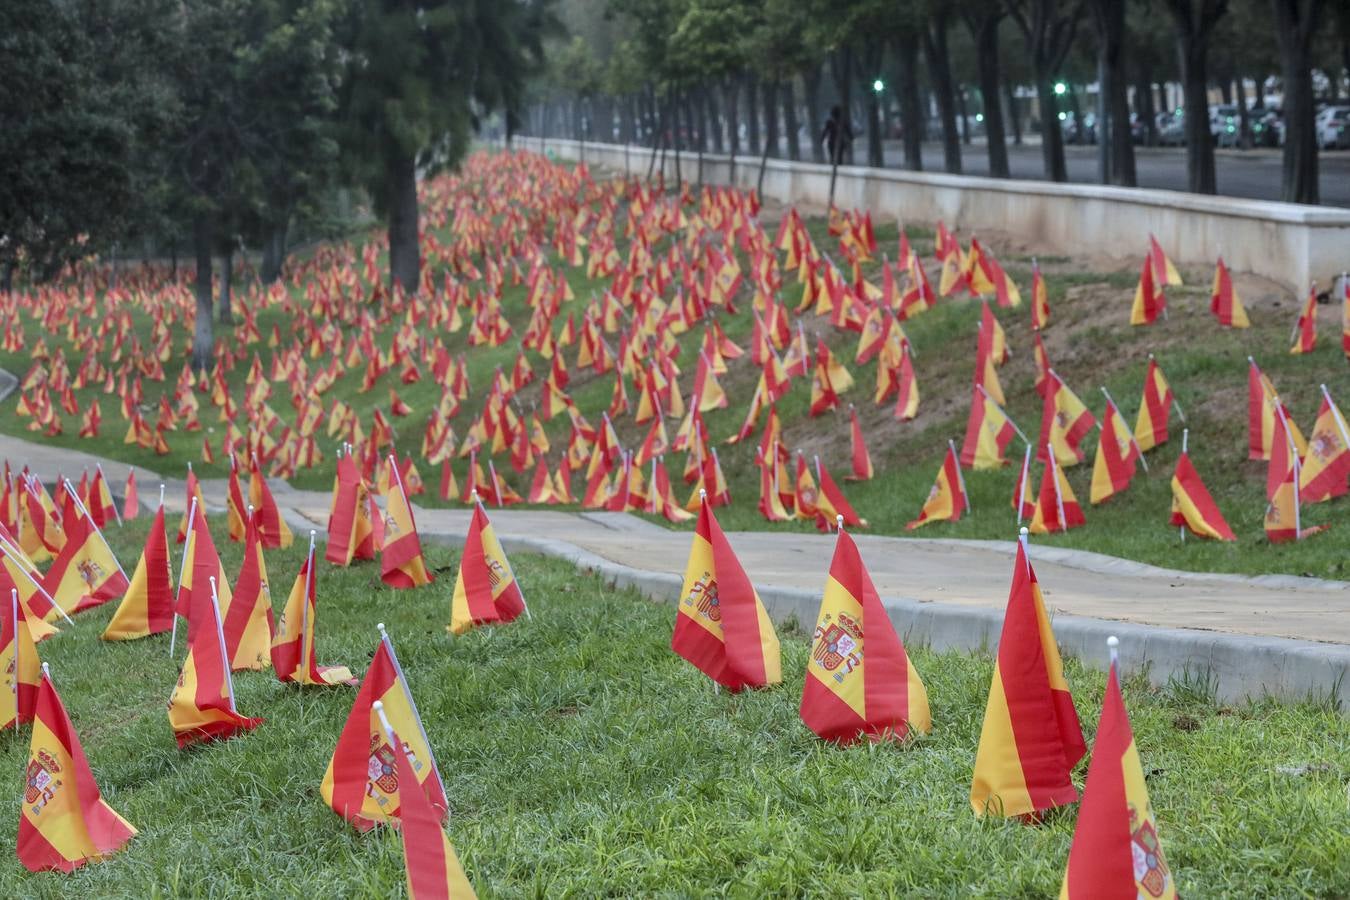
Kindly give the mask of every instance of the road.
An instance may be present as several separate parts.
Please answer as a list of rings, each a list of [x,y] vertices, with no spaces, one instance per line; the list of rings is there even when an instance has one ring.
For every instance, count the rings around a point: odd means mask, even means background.
[[[1217,193],[1224,195],[1267,200],[1280,200],[1282,158],[1279,148],[1246,151],[1220,150],[1216,152]],[[1185,148],[1153,148],[1135,147],[1139,187],[1184,191],[1187,187]],[[1350,151],[1320,153],[1320,189],[1322,206],[1350,207]],[[1069,181],[1097,184],[1097,147],[1072,145],[1065,147]],[[1016,179],[1041,180],[1044,172],[1039,144],[1008,146],[1011,174]],[[963,173],[973,175],[988,175],[987,151],[983,141],[962,147]],[[922,148],[925,171],[942,172],[942,149],[940,143],[925,143]],[[903,163],[903,152],[898,142],[887,142],[885,149],[886,165],[899,168]],[[860,158],[866,152],[859,146]]]

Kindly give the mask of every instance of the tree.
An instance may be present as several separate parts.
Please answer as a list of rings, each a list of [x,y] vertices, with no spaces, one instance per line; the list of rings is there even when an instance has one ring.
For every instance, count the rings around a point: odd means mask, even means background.
[[[1275,32],[1280,51],[1284,89],[1285,143],[1283,152],[1282,195],[1286,201],[1315,204],[1319,202],[1318,152],[1314,124],[1315,111],[1312,78],[1312,59],[1311,46],[1323,0],[1271,0],[1275,21]]]
[[[1059,182],[1067,181],[1062,132],[1058,120],[1056,81],[1072,46],[1078,23],[1083,13],[1084,0],[1008,0],[1008,11],[1023,33],[1032,63],[1041,121],[1043,162],[1046,178]]]
[[[1208,84],[1207,59],[1213,30],[1228,9],[1228,0],[1166,0],[1175,24],[1175,39],[1182,73],[1187,147],[1188,185],[1191,192],[1210,194],[1216,193],[1215,157],[1209,119],[1207,93]]]
[[[1136,184],[1135,163],[1130,128],[1130,113],[1128,101],[1128,76],[1126,70],[1126,0],[1090,0],[1097,39],[1097,74],[1099,89],[1099,113],[1097,117],[1097,137],[1100,163],[1099,176],[1103,183],[1131,186]]]
[[[977,76],[981,95],[991,177],[1009,178],[1009,168],[1005,136],[1000,85],[999,44],[999,26],[1006,14],[1006,9],[1000,0],[969,0],[961,5],[962,13],[974,44]]]
[[[367,188],[377,212],[387,220],[390,283],[415,293],[421,285],[417,176],[457,165],[468,150],[471,135],[484,112],[499,108],[513,121],[522,106],[525,82],[543,60],[542,37],[554,22],[548,6],[537,0],[372,0],[352,4],[340,34],[347,61],[340,92],[343,158],[350,174]]]
[[[942,128],[945,171],[959,175],[962,171],[960,139],[957,129],[957,107],[948,42],[948,27],[952,6],[942,0],[936,0],[928,14],[922,34],[925,58],[928,62],[930,79],[938,105]]]

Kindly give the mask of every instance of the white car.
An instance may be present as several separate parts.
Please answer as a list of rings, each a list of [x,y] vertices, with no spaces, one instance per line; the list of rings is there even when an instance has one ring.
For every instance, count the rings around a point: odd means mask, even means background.
[[[1317,145],[1322,149],[1343,149],[1350,148],[1350,106],[1329,106],[1322,110],[1315,119],[1315,130]]]

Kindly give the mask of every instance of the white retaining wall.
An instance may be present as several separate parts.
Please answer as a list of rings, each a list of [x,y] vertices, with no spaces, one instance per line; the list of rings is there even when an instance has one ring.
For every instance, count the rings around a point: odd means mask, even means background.
[[[939,219],[964,232],[993,231],[1015,236],[1029,251],[1061,255],[1086,255],[1125,259],[1144,255],[1148,233],[1153,233],[1176,263],[1211,266],[1220,251],[1231,270],[1261,274],[1300,294],[1312,279],[1324,286],[1350,266],[1350,209],[1311,206],[1158,190],[989,178],[840,166],[835,197],[837,206],[870,210],[874,217],[932,226]],[[829,196],[830,168],[824,165],[770,159],[765,173],[763,195],[781,203],[825,208]],[[651,148],[551,139],[516,137],[514,147],[552,152],[557,157],[644,175],[651,161]],[[727,184],[730,168],[727,156],[704,154],[703,179],[710,184]],[[735,177],[738,187],[756,186],[759,157],[738,156]],[[696,174],[696,155],[681,154],[682,177],[693,181]],[[665,170],[668,184],[674,176],[674,156],[667,152]]]

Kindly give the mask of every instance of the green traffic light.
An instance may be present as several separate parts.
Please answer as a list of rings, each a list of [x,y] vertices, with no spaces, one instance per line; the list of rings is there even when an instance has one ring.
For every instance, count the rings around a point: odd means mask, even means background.
[[[873,83],[873,88],[874,92],[879,93],[883,91],[884,87],[883,81],[880,79],[876,79]]]
[[[1064,95],[1067,91],[1067,85],[1063,82],[1057,82],[1054,86],[1054,91],[1056,95]]]

